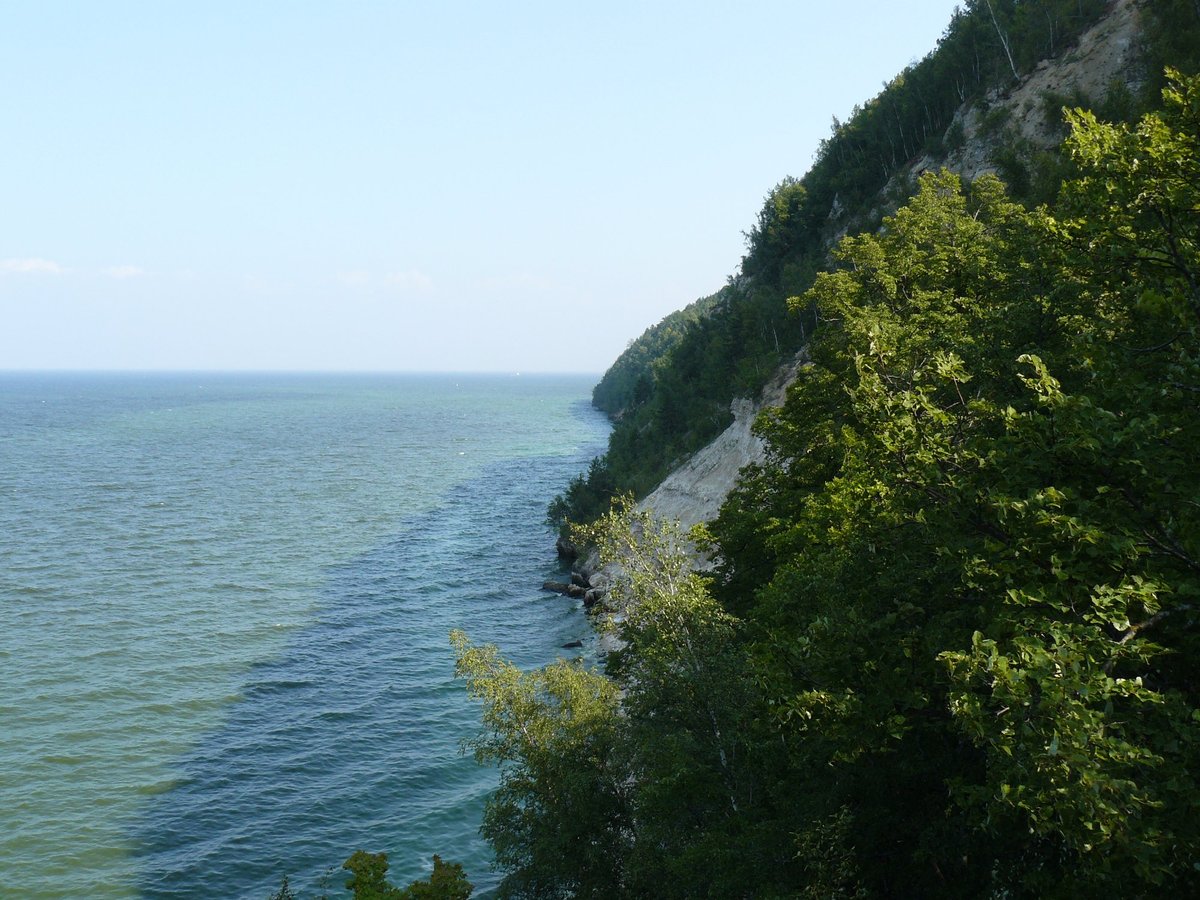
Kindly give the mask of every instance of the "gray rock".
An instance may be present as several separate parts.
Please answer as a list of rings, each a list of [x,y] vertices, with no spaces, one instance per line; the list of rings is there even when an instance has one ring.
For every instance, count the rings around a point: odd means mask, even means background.
[[[611,587],[612,577],[606,571],[601,570],[592,573],[588,581],[590,587],[601,591],[605,591]]]

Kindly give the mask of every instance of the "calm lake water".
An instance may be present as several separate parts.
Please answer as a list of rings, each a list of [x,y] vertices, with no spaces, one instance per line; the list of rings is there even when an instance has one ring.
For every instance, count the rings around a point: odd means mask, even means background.
[[[475,640],[494,642],[522,666],[541,665],[589,630],[577,603],[538,590],[556,571],[552,536],[543,523],[546,502],[602,448],[608,425],[587,403],[593,376],[60,375],[0,374],[0,896],[30,898],[266,898],[286,872],[303,898],[318,894],[323,876],[335,895],[345,879],[338,866],[355,848],[388,852],[395,883],[424,875],[434,852],[463,863],[482,895],[499,880],[477,831],[482,804],[496,777],[460,753],[460,741],[476,733],[480,716],[454,678],[449,629],[462,626]]]

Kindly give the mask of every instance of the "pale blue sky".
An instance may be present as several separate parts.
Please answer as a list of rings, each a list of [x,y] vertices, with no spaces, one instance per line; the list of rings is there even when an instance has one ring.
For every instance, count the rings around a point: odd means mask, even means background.
[[[0,2],[0,368],[602,371],[645,326],[721,285],[735,271],[763,197],[783,176],[804,174],[834,115],[844,118],[902,68],[931,50],[950,19],[955,0],[707,3],[437,2],[30,2]]]

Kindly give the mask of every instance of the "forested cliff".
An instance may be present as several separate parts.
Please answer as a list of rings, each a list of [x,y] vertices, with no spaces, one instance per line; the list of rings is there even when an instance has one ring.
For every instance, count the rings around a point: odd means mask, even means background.
[[[456,631],[457,672],[484,711],[476,757],[502,769],[482,827],[506,876],[500,893],[515,897],[1147,897],[1200,895],[1200,465],[1200,6],[1191,0],[970,0],[957,12],[935,50],[835,128],[807,175],[783,180],[768,194],[737,272],[718,293],[646,332],[604,378],[595,400],[617,420],[609,450],[550,507],[552,520],[592,523],[575,531],[621,571],[606,600],[621,641],[602,670],[567,660],[527,673]],[[700,535],[715,569],[696,574],[675,531],[633,503],[730,422],[730,400],[753,396],[802,346],[808,350],[783,403],[758,421],[767,448]],[[1115,68],[1057,94],[1038,73],[1102,70],[1086,59],[1097,26],[1128,42]]]
[[[752,397],[805,342],[815,323],[815,310],[788,307],[831,262],[833,244],[843,235],[871,231],[915,189],[915,173],[947,166],[969,178],[988,171],[1001,175],[1013,197],[1028,205],[1050,201],[1075,164],[1060,148],[1066,132],[1062,108],[1083,105],[1109,121],[1130,121],[1157,101],[1166,64],[1189,70],[1196,58],[1196,5],[1189,0],[1147,3],[1134,0],[1036,0],[993,2],[974,1],[958,9],[933,52],[895,77],[879,95],[863,104],[823,142],[813,167],[801,178],[786,177],[769,192],[747,235],[747,251],[728,283],[719,291],[647,330],[613,365],[594,390],[595,405],[617,419],[607,453],[559,497],[549,512],[554,523],[589,520],[602,512],[613,495],[627,490],[644,497],[672,470],[731,423],[730,402],[737,397]],[[1105,22],[1124,31],[1090,52],[1079,41],[1093,29],[1106,39]]]
[[[614,492],[646,493],[672,466],[727,425],[731,398],[752,393],[804,343],[810,354],[782,406],[759,423],[769,454],[745,473],[705,536],[717,567],[708,577],[692,573],[671,530],[623,500],[585,535],[625,571],[610,595],[623,645],[601,673],[568,662],[524,674],[458,635],[459,671],[485,708],[479,758],[502,764],[503,782],[484,822],[512,896],[1153,896],[1200,891],[1200,470],[1193,459],[1200,437],[1200,88],[1200,8],[1190,2],[1092,4],[1027,1],[966,4],[936,50],[834,131],[804,179],[785,179],[767,197],[738,272],[714,300],[632,350],[598,390],[619,419],[608,454],[558,502],[557,515],[592,519]],[[1020,93],[1042,73],[1086,58],[1080,37],[1126,21],[1129,53],[1097,97]],[[989,175],[939,174],[936,159],[979,158],[986,139]],[[1028,115],[1063,117],[1056,147],[1029,140]]]

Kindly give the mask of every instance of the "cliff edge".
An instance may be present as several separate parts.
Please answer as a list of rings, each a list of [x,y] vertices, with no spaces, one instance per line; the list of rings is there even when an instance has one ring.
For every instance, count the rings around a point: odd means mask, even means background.
[[[1060,144],[1064,135],[1059,109],[1064,103],[1080,101],[1102,102],[1115,87],[1136,90],[1141,82],[1140,19],[1145,0],[1115,0],[1108,14],[1081,35],[1076,44],[1044,62],[1008,90],[991,94],[986,105],[966,103],[956,112],[951,129],[962,128],[962,144],[939,157],[917,157],[898,177],[909,178],[944,167],[968,179],[999,171],[997,155],[1015,144],[1032,151],[1049,151]],[[730,407],[735,419],[719,436],[676,468],[639,505],[666,520],[677,521],[685,530],[698,523],[712,520],[737,482],[739,470],[751,463],[763,462],[766,445],[753,431],[754,418],[764,409],[780,405],[808,355],[804,349],[778,370],[757,400],[735,399]]]

